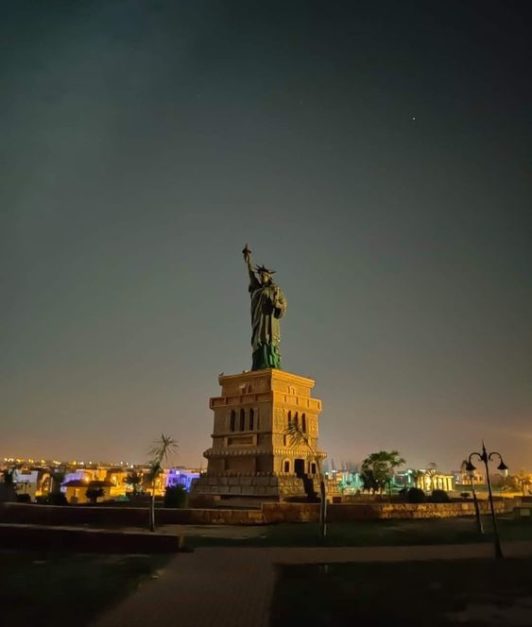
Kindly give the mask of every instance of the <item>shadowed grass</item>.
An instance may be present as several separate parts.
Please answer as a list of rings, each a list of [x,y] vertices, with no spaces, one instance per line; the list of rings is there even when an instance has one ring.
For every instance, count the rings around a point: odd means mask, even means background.
[[[32,552],[0,552],[0,570],[2,577],[0,588],[0,626],[5,627],[13,625],[66,626],[83,627],[104,609],[112,605],[135,589],[141,581],[153,575],[168,562],[170,556],[124,555],[43,554]]]
[[[393,625],[407,625],[411,627],[439,627],[462,624],[478,627],[493,625],[532,625],[532,559],[512,559],[508,560],[470,560],[386,563],[366,563],[284,566],[278,569],[278,577],[272,606],[271,627],[346,627],[356,625],[367,627],[389,627]]]
[[[483,542],[491,541],[491,529],[489,520],[485,520],[486,535],[482,536],[478,534],[474,519],[470,518],[387,521],[357,521],[350,523],[337,523],[329,525],[327,537],[323,540],[320,536],[318,524],[311,523],[270,525],[256,528],[255,532],[244,538],[232,529],[227,529],[225,536],[223,527],[214,535],[209,534],[201,535],[201,528],[196,528],[193,535],[187,533],[185,528],[186,545],[191,547],[208,546],[382,546],[445,544]],[[502,541],[521,540],[532,540],[532,521],[507,519],[500,518],[499,523]]]

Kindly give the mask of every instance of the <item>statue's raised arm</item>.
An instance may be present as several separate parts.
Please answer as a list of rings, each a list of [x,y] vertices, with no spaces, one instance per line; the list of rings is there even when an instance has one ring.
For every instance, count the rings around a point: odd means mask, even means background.
[[[248,269],[250,284],[249,288],[251,292],[251,290],[260,285],[260,283],[257,277],[253,268],[252,261],[252,252],[249,248],[247,243],[242,251],[243,257]]]
[[[285,313],[287,306],[287,302],[282,290],[274,283],[272,275],[276,272],[261,265],[254,268],[252,262],[251,251],[246,243],[242,252],[249,274],[250,284],[252,335],[251,342],[253,351],[252,370],[257,370],[269,368],[280,368],[281,361],[279,348],[280,340],[280,319]]]

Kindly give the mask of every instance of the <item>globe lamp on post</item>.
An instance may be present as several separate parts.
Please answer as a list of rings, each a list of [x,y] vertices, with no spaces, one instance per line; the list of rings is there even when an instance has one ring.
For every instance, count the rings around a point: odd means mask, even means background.
[[[495,556],[497,560],[503,558],[502,548],[500,542],[496,518],[490,477],[489,472],[489,463],[495,456],[500,460],[497,469],[502,472],[506,472],[508,468],[504,462],[500,453],[496,451],[488,453],[485,446],[484,442],[482,442],[482,452],[473,452],[469,455],[466,467],[468,472],[472,472],[476,469],[471,460],[474,456],[484,463],[488,490],[488,494],[491,514],[493,527]]]

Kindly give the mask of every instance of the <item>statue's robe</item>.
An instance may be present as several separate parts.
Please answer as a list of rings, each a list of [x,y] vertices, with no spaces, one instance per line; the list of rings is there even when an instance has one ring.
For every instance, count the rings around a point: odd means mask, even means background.
[[[250,284],[249,289],[251,300],[252,336],[251,341],[253,352],[252,370],[258,370],[268,368],[280,368],[280,354],[279,350],[280,338],[280,319],[286,311],[287,303],[285,296],[278,286],[271,282],[265,285],[261,284],[254,274],[250,273]]]

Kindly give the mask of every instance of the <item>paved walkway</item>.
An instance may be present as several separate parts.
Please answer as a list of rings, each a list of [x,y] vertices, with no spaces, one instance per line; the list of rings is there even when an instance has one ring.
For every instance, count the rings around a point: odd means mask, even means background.
[[[274,585],[276,564],[345,562],[486,558],[493,558],[493,545],[480,543],[474,544],[402,547],[260,548],[200,548],[191,553],[182,553],[173,558],[158,578],[144,584],[133,594],[94,623],[95,627],[267,627],[269,623],[269,611]],[[532,542],[514,542],[502,545],[506,557],[532,556]]]

